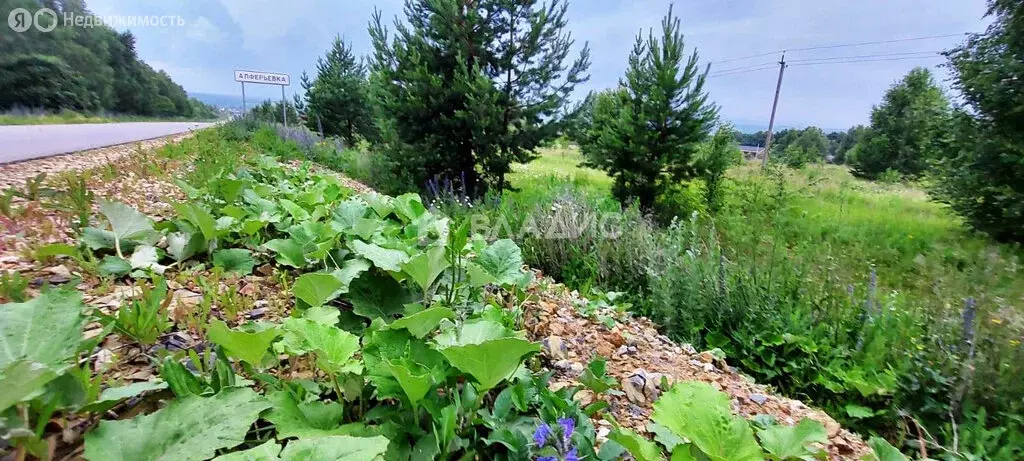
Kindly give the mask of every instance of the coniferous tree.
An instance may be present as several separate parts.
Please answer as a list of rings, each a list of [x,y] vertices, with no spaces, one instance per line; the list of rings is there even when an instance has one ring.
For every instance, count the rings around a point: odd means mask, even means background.
[[[534,0],[501,0],[496,2],[498,6],[493,29],[496,39],[493,64],[488,67],[490,77],[497,81],[501,96],[499,100],[501,117],[498,154],[484,159],[483,169],[492,185],[499,189],[505,188],[505,174],[509,172],[512,163],[525,163],[535,159],[534,150],[542,143],[553,139],[570,126],[573,116],[561,112],[568,106],[568,99],[576,86],[590,78],[586,73],[589,66],[589,49],[585,46],[574,61],[567,63],[573,42],[571,35],[565,32],[568,2],[553,0],[547,4]]]
[[[936,196],[949,204],[974,227],[989,233],[998,239],[1024,242],[1024,4],[1017,0],[989,0],[989,14],[994,20],[984,33],[971,35],[964,44],[946,53],[954,73],[954,87],[961,92],[967,108],[956,112],[954,126],[955,140],[939,161],[936,169],[938,180],[934,182]]]
[[[382,24],[379,12],[369,26],[374,46],[371,87],[385,151],[394,172],[406,188],[420,188],[431,178],[442,176],[461,183],[470,195],[478,196],[490,187],[500,189],[506,187],[504,178],[512,163],[529,161],[536,146],[557,136],[565,122],[562,112],[575,85],[583,81],[588,62],[586,48],[571,65],[564,64],[573,42],[564,32],[566,4],[558,0],[549,3],[533,0],[406,0],[406,22],[395,21],[393,38]]]
[[[939,156],[945,145],[943,139],[948,134],[950,109],[949,102],[935,83],[930,71],[920,67],[912,70],[899,82],[887,91],[881,104],[873,108],[871,116],[871,125],[860,142],[854,157],[847,160],[856,175],[874,179],[889,169],[903,175],[915,177],[925,172],[929,162]]]
[[[710,103],[704,90],[707,68],[700,69],[696,50],[687,57],[684,50],[684,41],[679,19],[673,16],[671,6],[668,15],[663,19],[660,37],[651,30],[646,39],[639,33],[630,57],[628,69],[617,90],[600,95],[595,103],[591,128],[582,147],[590,165],[608,172],[615,179],[613,194],[622,201],[637,200],[643,209],[650,210],[659,196],[668,189],[697,176],[694,156],[701,142],[707,138],[717,117],[717,107]]]
[[[356,58],[349,45],[339,37],[335,37],[331,47],[323,58],[318,59],[316,77],[310,84],[307,77],[302,83],[306,93],[307,102],[306,106],[307,124],[311,129],[318,130],[322,127],[323,133],[330,136],[339,136],[350,146],[355,144],[358,136],[369,137],[371,130],[371,116],[367,98],[366,70],[364,65]]]

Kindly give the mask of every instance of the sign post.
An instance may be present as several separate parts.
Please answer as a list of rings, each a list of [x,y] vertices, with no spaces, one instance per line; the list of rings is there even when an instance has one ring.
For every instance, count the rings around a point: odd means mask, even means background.
[[[243,103],[243,115],[245,115],[247,105],[245,98],[245,83],[250,83],[276,85],[281,86],[282,96],[282,117],[285,127],[287,127],[287,113],[286,109],[287,105],[284,87],[290,85],[290,76],[287,74],[267,72],[240,70],[234,70],[235,81],[241,82]]]

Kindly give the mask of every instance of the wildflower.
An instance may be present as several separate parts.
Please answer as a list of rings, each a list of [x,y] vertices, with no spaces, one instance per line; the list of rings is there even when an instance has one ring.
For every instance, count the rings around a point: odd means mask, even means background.
[[[572,434],[574,431],[575,421],[571,418],[560,418],[557,422],[562,429],[562,433],[563,443],[569,444]]]
[[[533,435],[533,439],[535,443],[538,447],[542,447],[546,445],[548,440],[552,434],[550,426],[545,423],[543,423],[538,426]]]
[[[577,448],[573,447],[566,454],[564,458],[564,461],[579,461],[578,453],[577,452]]]

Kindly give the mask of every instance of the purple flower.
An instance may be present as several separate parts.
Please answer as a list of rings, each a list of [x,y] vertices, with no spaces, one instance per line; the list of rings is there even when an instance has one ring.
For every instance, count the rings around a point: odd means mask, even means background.
[[[558,461],[556,457],[552,456],[541,456],[543,457],[538,457],[536,461]]]
[[[561,418],[556,421],[562,427],[562,434],[563,442],[568,445],[570,441],[572,435],[574,431],[575,423],[574,419],[570,418]]]
[[[542,447],[547,444],[548,440],[552,434],[551,427],[545,423],[541,423],[535,431],[533,435],[533,439],[535,443],[538,447]]]
[[[573,447],[566,453],[564,457],[564,461],[579,461],[579,458],[577,452],[577,448]]]

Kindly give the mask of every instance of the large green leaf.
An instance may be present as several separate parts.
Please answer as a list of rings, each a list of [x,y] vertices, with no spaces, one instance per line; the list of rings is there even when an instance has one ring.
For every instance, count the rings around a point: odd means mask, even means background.
[[[306,273],[297,278],[293,286],[293,292],[297,298],[312,306],[319,306],[325,304],[340,295],[345,285],[340,279],[329,273]]]
[[[637,461],[658,461],[662,460],[661,451],[655,443],[626,428],[619,428],[610,433],[608,439],[623,446],[633,457]]]
[[[368,437],[331,436],[295,440],[287,445],[281,454],[281,460],[286,461],[373,461],[382,460],[390,442],[385,436]]]
[[[227,454],[214,458],[214,461],[275,461],[280,460],[278,456],[281,451],[281,446],[277,444],[274,440],[270,440],[265,443],[256,447],[250,449]]]
[[[360,196],[374,211],[379,218],[386,218],[394,209],[394,201],[391,197],[373,192],[368,194],[364,194]]]
[[[49,366],[24,360],[19,360],[6,364],[0,371],[0,413],[16,404],[33,398],[41,394],[44,390],[44,386],[58,377],[59,373]]]
[[[333,213],[333,221],[339,224],[339,230],[346,233],[352,233],[360,219],[364,218],[368,209],[367,204],[355,199],[351,199],[339,204],[335,209]]]
[[[106,276],[122,276],[127,274],[132,271],[132,266],[130,262],[114,255],[105,255],[98,266],[99,274]]]
[[[425,214],[426,210],[419,195],[414,193],[408,193],[395,197],[393,202],[397,213],[405,222],[410,222]]]
[[[240,330],[232,330],[222,321],[214,318],[210,323],[207,334],[210,341],[223,347],[229,355],[254,366],[259,366],[266,355],[271,345],[282,333],[276,328],[267,328],[257,332],[251,332]]]
[[[393,362],[388,361],[386,364],[393,377],[396,379],[414,409],[418,407],[419,402],[425,397],[432,387],[434,382],[430,372],[406,359]]]
[[[758,432],[762,447],[768,452],[771,459],[778,461],[796,459],[807,461],[811,461],[819,458],[823,451],[811,445],[813,443],[827,444],[827,433],[823,423],[810,419],[803,419],[795,426],[790,427],[777,425],[769,427]]]
[[[115,248],[115,242],[117,242],[117,238],[114,232],[94,227],[88,227],[83,230],[79,240],[90,249],[94,251],[105,249],[111,249]]]
[[[85,412],[102,413],[113,407],[125,399],[136,397],[144,393],[157,390],[167,389],[169,385],[165,382],[160,380],[153,380],[149,381],[137,382],[121,386],[108,388],[102,391],[98,398],[93,402],[82,408],[78,411]]]
[[[305,350],[315,353],[317,366],[328,373],[335,375],[345,373],[359,373],[362,368],[361,363],[352,356],[359,350],[359,337],[331,325],[325,325],[305,318],[290,318],[285,321],[285,328],[303,340]]]
[[[347,298],[353,306],[353,312],[358,315],[372,319],[377,318],[383,318],[390,321],[390,317],[403,312],[403,306],[411,301],[411,297],[408,291],[398,282],[391,277],[373,272],[367,272],[352,282]]]
[[[763,460],[764,456],[756,441],[749,425],[743,420],[732,415],[729,397],[706,383],[696,382],[677,383],[672,389],[664,394],[653,405],[654,411],[651,417],[653,421],[669,429],[679,436],[688,439],[712,461],[743,461]]]
[[[511,239],[502,239],[495,242],[480,252],[475,261],[491,275],[496,279],[498,284],[514,284],[520,282],[523,276],[522,266],[523,262],[520,249]]]
[[[122,203],[104,201],[99,203],[99,210],[106,218],[110,225],[114,237],[121,245],[124,249],[123,241],[142,239],[150,234],[153,230],[153,221],[145,215],[131,207]]]
[[[277,437],[281,439],[293,437],[315,437],[331,435],[340,435],[339,430],[344,408],[340,402],[298,402],[291,392],[283,390],[273,393],[269,397],[274,406],[263,418],[274,424],[277,431]]]
[[[151,270],[161,275],[166,270],[166,266],[160,265],[159,262],[160,257],[156,247],[149,245],[139,245],[128,260],[132,269],[140,269]]]
[[[202,251],[206,242],[201,233],[173,232],[167,235],[167,253],[176,261],[184,261]]]
[[[402,269],[409,275],[411,279],[425,291],[429,288],[441,273],[451,265],[445,257],[445,248],[442,246],[436,246],[424,252],[420,253],[413,257],[406,263],[402,265]]]
[[[520,338],[510,337],[492,338],[501,331],[490,324],[501,326],[492,322],[483,321],[466,324],[455,338],[439,338],[438,349],[454,367],[471,376],[479,383],[481,391],[489,390],[514,373],[527,355],[539,351],[539,345]]]
[[[49,367],[58,368],[74,357],[83,341],[82,327],[84,322],[82,299],[80,292],[66,290],[47,290],[42,295],[24,303],[12,303],[0,305],[0,370],[17,361],[25,361],[38,363]]]
[[[216,221],[214,217],[197,203],[179,203],[174,205],[175,210],[178,212],[182,219],[197,227],[207,240],[214,240],[219,236]]]
[[[435,329],[444,318],[455,319],[455,312],[446,307],[440,306],[436,306],[416,313],[411,315],[407,315],[395,321],[389,325],[389,328],[395,329],[402,328],[406,329],[414,336],[418,338],[422,338]]]
[[[357,240],[350,242],[350,246],[355,253],[373,262],[375,266],[386,271],[397,272],[401,270],[401,265],[409,262],[409,255],[402,251],[398,250],[384,248],[375,244],[370,244]]]
[[[244,441],[249,428],[262,411],[270,407],[270,403],[249,388],[228,388],[209,398],[191,396],[173,400],[167,407],[151,414],[120,421],[102,421],[97,428],[85,436],[85,458],[91,461],[123,460],[127,461],[150,460],[183,461],[208,459],[214,456],[217,450],[236,446]]]
[[[237,248],[217,250],[213,255],[213,260],[214,266],[219,267],[229,272],[234,272],[243,275],[250,275],[256,263],[250,251],[246,249]]]
[[[865,455],[861,460],[868,461],[909,461],[909,459],[898,450],[887,442],[886,440],[879,437],[871,437],[867,443],[872,449],[872,453]]]
[[[513,336],[513,332],[503,326],[499,323],[489,320],[484,320],[478,319],[465,322],[459,329],[447,331],[437,336],[435,340],[440,347],[457,346],[469,344],[479,344],[491,340],[504,338]]]
[[[279,264],[299,268],[306,266],[307,262],[304,254],[303,245],[292,239],[274,239],[265,243],[264,247],[277,253],[276,260]]]

